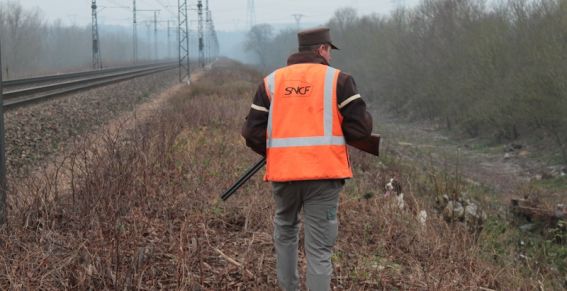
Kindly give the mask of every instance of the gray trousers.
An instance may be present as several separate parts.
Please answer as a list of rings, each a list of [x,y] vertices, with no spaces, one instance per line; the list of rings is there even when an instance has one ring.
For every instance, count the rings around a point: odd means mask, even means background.
[[[274,221],[274,242],[276,251],[277,267],[277,276],[281,288],[285,290],[299,290],[298,262],[299,214],[302,208],[304,209],[303,217],[304,221],[304,244],[307,261],[307,287],[312,291],[328,291],[330,287],[330,282],[333,269],[331,261],[332,249],[335,244],[338,232],[337,210],[339,194],[343,187],[344,182],[340,180],[313,180],[309,181],[277,182],[272,183],[273,193],[276,204],[276,211]]]

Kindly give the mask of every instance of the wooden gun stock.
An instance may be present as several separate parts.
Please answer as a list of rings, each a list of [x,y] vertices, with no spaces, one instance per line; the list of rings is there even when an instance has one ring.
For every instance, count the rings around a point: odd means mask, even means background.
[[[370,154],[377,156],[379,156],[380,140],[380,135],[376,134],[371,134],[371,136],[359,140],[351,141],[347,142],[347,144],[353,147]]]

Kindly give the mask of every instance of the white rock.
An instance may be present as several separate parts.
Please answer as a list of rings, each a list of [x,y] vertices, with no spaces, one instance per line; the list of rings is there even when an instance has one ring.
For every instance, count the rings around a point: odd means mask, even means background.
[[[400,210],[404,209],[405,205],[404,199],[404,195],[405,194],[401,193],[400,194],[396,196],[396,203],[398,207]]]
[[[446,220],[460,220],[464,217],[464,213],[465,211],[461,203],[454,201],[448,201],[447,205],[443,211],[443,214]]]
[[[463,207],[461,203],[457,202],[455,203],[454,212],[455,214],[458,219],[462,219],[463,218],[465,213],[465,209]]]
[[[424,226],[426,225],[427,217],[427,212],[425,210],[421,210],[418,215],[418,219],[421,225]]]
[[[483,223],[486,218],[486,214],[481,210],[479,208],[477,204],[472,203],[465,208],[465,212],[464,216],[466,224],[470,226],[479,225]]]

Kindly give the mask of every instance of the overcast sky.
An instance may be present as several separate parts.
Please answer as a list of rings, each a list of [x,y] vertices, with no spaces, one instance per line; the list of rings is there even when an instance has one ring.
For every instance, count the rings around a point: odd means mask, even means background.
[[[293,14],[303,14],[302,23],[321,24],[329,20],[337,9],[345,7],[353,7],[361,14],[379,13],[383,15],[387,14],[397,5],[414,6],[420,0],[292,0],[255,0],[256,23],[266,23],[275,24],[294,23]],[[65,24],[87,25],[91,20],[91,11],[90,6],[91,0],[15,0],[26,8],[39,8],[46,20],[51,21],[59,19]],[[209,0],[209,4],[217,30],[233,30],[246,29],[247,17],[247,0]],[[132,19],[132,0],[96,0],[99,7],[99,24],[117,24],[127,26],[131,25]],[[176,19],[177,7],[177,0],[137,0],[137,9],[145,10],[160,9],[159,20]],[[138,16],[139,20],[153,19],[153,12],[139,12]],[[195,8],[198,0],[187,0],[190,8]],[[4,2],[9,0],[0,0]]]

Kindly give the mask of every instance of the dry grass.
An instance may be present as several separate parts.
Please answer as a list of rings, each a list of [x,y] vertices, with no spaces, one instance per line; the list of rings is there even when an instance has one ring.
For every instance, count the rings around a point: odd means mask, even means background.
[[[93,290],[167,289],[180,290],[272,290],[276,288],[275,265],[271,235],[273,209],[269,185],[261,181],[261,175],[256,176],[226,203],[219,202],[218,196],[259,158],[246,148],[238,133],[260,77],[251,69],[224,60],[189,89],[180,90],[168,105],[134,129],[105,134],[101,145],[92,146],[88,140],[82,142],[58,171],[51,171],[44,177],[11,183],[9,224],[0,231],[0,289],[23,290],[60,290],[64,289]],[[487,288],[501,290],[533,290],[542,285],[551,286],[541,274],[526,276],[521,266],[496,264],[485,257],[477,238],[458,225],[448,225],[433,213],[426,202],[417,196],[424,191],[422,185],[413,181],[419,173],[403,166],[385,165],[360,153],[353,153],[352,158],[357,177],[348,183],[340,202],[340,234],[333,260],[335,264],[334,286],[338,290],[451,290]],[[405,185],[408,209],[400,212],[381,192],[389,176],[398,176]],[[414,214],[421,209],[427,209],[430,217],[425,227],[420,226]],[[68,180],[69,186],[61,189],[60,179]]]

